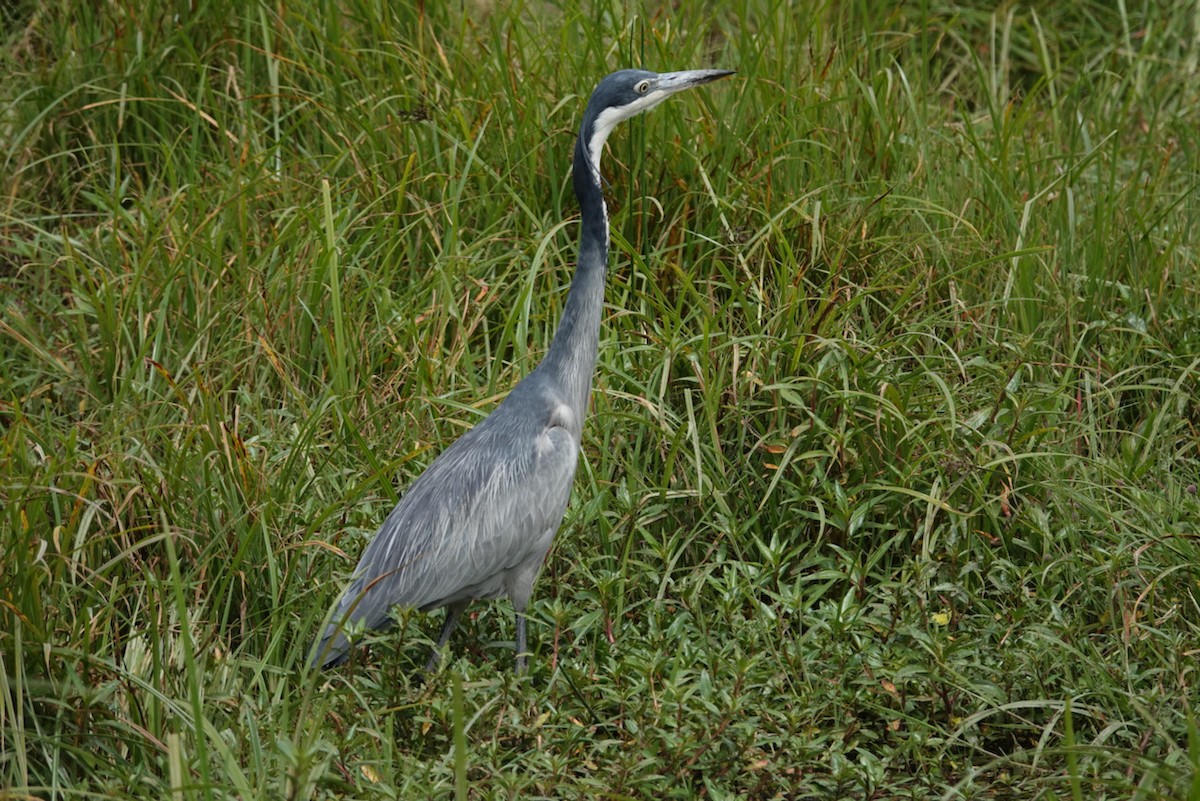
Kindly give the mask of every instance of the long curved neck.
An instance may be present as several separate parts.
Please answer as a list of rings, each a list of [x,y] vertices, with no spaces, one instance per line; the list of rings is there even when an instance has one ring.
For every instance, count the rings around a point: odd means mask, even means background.
[[[597,136],[592,125],[585,125],[576,143],[573,166],[573,186],[581,211],[581,231],[577,266],[560,323],[540,370],[556,381],[568,398],[581,422],[585,416],[597,354],[608,258],[609,232],[607,213],[600,184],[599,157],[606,131]]]

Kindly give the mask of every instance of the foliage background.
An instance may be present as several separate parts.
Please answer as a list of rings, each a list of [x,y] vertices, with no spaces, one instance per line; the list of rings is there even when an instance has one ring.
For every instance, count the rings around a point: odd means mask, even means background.
[[[830,2],[425,4],[372,0],[73,2],[5,4],[0,101],[0,784],[9,798],[966,798],[1200,798],[1200,736],[1194,718],[1200,633],[1198,212],[1200,7],[1195,3]],[[616,133],[606,159],[614,248],[596,389],[575,496],[532,607],[536,660],[528,679],[512,678],[509,609],[483,603],[453,642],[454,659],[424,685],[414,675],[437,623],[414,614],[346,670],[315,676],[302,667],[307,646],[364,544],[407,482],[536,363],[551,337],[570,280],[576,230],[568,154],[589,88],[611,68],[736,67],[738,77],[675,100]]]

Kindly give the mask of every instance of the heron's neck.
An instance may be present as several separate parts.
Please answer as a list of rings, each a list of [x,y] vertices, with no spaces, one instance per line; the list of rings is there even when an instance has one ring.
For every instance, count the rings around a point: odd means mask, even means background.
[[[586,142],[582,132],[575,149],[573,168],[573,185],[581,210],[581,232],[577,266],[560,323],[541,368],[558,381],[582,420],[586,412],[597,354],[607,266],[609,235],[607,213],[601,189],[598,159],[603,140]]]

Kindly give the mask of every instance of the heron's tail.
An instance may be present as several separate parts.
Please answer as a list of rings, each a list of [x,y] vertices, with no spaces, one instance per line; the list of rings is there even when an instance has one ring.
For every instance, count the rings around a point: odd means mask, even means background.
[[[392,622],[388,616],[388,605],[380,593],[370,593],[378,579],[369,582],[360,575],[345,591],[335,606],[331,619],[322,636],[314,643],[310,656],[310,666],[325,669],[335,667],[347,661],[353,644],[347,634],[356,639],[365,630],[382,630],[390,627]]]
[[[330,624],[323,635],[314,643],[310,657],[310,666],[325,669],[333,668],[346,662],[349,656],[350,644],[344,635],[335,624]]]

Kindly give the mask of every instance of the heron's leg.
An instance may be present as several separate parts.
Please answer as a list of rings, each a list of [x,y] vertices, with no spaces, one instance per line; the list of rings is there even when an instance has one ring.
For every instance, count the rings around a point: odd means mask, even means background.
[[[433,651],[425,668],[426,673],[435,670],[440,660],[440,655],[448,641],[462,614],[469,604],[469,600],[448,604],[444,623]]]
[[[515,611],[516,641],[515,671],[517,675],[523,675],[526,671],[526,655],[527,651],[526,642],[526,619],[523,611]]]

